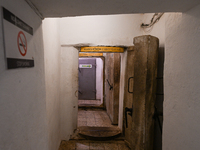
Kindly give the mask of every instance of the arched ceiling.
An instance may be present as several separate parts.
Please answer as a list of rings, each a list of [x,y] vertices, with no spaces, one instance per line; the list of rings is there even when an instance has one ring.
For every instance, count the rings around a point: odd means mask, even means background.
[[[42,15],[44,17],[63,17],[74,16],[93,15],[97,15],[118,14],[123,14],[144,13],[166,12],[182,12],[186,11],[199,4],[200,4],[200,0],[24,0],[26,1],[30,1],[38,10]]]

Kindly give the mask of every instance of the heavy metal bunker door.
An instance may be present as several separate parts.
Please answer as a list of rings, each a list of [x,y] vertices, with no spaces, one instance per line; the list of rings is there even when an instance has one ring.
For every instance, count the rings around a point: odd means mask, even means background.
[[[79,61],[79,99],[82,100],[95,100],[96,98],[96,58],[80,58]]]

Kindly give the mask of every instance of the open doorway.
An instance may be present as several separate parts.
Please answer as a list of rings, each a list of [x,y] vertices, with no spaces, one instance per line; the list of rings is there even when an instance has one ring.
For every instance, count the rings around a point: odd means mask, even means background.
[[[114,84],[114,76],[112,75],[114,70],[110,71],[114,65],[114,61],[110,59],[111,54],[105,54],[100,57],[79,57],[79,87],[78,110],[78,130],[79,134],[82,133],[82,135],[90,135],[90,137],[101,138],[105,139],[106,138],[110,138],[120,134],[121,131],[118,127],[118,123],[113,123],[113,119],[111,111],[113,107],[106,101],[110,101],[114,104],[111,96],[114,90],[109,88]],[[111,82],[108,84],[107,79]]]
[[[95,58],[90,58],[82,57],[84,58],[79,58],[79,86],[78,103],[79,107],[98,107],[103,106],[103,59],[94,57]]]

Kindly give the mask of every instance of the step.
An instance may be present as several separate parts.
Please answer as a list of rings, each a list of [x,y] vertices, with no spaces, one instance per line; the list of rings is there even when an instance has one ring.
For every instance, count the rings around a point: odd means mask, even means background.
[[[87,139],[94,140],[110,140],[115,138],[121,135],[121,130],[117,127],[96,127],[84,126],[80,126],[82,127],[78,127],[79,132],[78,132],[79,134]]]

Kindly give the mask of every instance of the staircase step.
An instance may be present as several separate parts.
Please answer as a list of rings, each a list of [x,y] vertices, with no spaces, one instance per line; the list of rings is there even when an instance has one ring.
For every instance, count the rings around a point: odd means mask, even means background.
[[[83,126],[78,128],[79,132],[78,132],[79,134],[87,139],[94,140],[110,140],[119,136],[120,134],[121,136],[121,130],[117,127],[93,127],[87,126]]]

